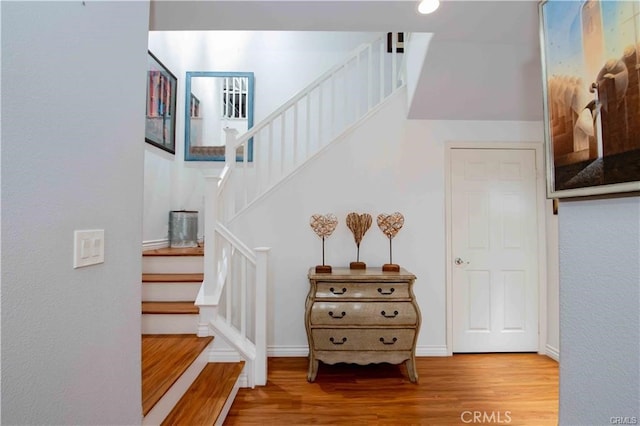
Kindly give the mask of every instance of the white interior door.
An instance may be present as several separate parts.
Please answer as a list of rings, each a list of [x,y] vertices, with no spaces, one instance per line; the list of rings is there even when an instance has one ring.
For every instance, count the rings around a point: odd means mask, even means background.
[[[536,173],[536,157],[534,149],[451,149],[451,225],[453,325],[452,352],[503,352],[538,351],[538,233]]]

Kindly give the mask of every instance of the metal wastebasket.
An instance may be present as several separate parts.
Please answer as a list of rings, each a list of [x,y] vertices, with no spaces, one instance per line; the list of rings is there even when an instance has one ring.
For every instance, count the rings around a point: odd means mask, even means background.
[[[182,210],[178,211],[171,211],[169,219],[169,237],[170,247],[175,248],[180,248],[197,247],[198,211],[191,211]]]

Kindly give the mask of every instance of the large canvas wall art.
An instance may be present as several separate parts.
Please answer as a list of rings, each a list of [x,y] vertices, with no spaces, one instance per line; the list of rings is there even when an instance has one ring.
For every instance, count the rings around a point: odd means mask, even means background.
[[[540,3],[540,35],[544,92],[545,133],[547,152],[548,197],[557,198],[640,191],[640,1],[614,1],[584,0],[580,1],[548,0]]]

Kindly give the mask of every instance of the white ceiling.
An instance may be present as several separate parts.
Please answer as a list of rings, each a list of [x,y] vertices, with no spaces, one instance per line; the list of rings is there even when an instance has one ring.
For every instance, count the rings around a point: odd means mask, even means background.
[[[417,1],[407,0],[384,1],[350,0],[335,1],[321,0],[274,1],[216,0],[179,0],[173,1],[151,0],[150,30],[276,30],[325,31],[401,31],[434,33],[409,117],[419,119],[488,120],[542,120],[542,87],[538,31],[538,2],[529,0],[511,1],[473,1],[441,0],[441,7],[431,15],[416,14]]]

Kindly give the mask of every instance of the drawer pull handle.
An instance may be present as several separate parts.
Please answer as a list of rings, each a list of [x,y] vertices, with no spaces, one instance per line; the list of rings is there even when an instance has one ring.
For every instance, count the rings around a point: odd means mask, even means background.
[[[385,295],[389,295],[393,294],[395,290],[394,288],[389,288],[391,289],[387,292],[383,291],[383,289],[382,288],[378,288],[377,290],[380,294]]]
[[[385,311],[381,311],[381,315],[386,318],[393,318],[397,317],[398,313],[397,309],[396,311],[393,312],[393,314],[387,315]]]
[[[330,289],[330,292],[334,294],[339,295],[346,293],[347,289],[346,288],[342,288],[342,291],[334,289],[332,286]]]
[[[335,319],[339,319],[343,318],[346,314],[347,313],[343,311],[341,314],[341,316],[334,315],[333,311],[329,311],[331,312],[328,312],[329,316]]]
[[[346,336],[345,338],[344,336],[341,341],[334,341],[336,340],[332,337],[331,336],[329,340],[335,345],[343,345],[347,340]]]
[[[383,336],[382,338],[381,336],[380,341],[385,345],[392,345],[396,343],[397,339],[396,337],[393,338],[391,342],[386,342]]]

